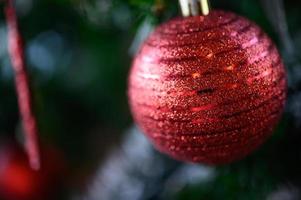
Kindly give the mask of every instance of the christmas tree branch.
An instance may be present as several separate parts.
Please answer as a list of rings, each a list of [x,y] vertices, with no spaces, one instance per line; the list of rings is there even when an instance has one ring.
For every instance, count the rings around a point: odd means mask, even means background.
[[[18,102],[24,130],[25,134],[25,142],[26,150],[29,156],[30,164],[32,168],[38,170],[40,167],[40,158],[38,146],[38,129],[36,117],[33,108],[33,101],[30,87],[30,83],[25,63],[23,45],[21,36],[18,29],[17,17],[13,3],[13,0],[6,0],[6,6],[5,11],[7,24],[8,28],[8,44],[9,52],[13,68],[15,75],[15,80],[16,90],[18,97]]]

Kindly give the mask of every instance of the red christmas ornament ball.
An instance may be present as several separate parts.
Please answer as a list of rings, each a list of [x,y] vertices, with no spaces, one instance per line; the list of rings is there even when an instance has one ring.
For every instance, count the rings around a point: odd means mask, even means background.
[[[61,154],[55,149],[51,147],[42,149],[42,168],[38,171],[32,170],[29,164],[27,155],[21,147],[14,143],[9,143],[2,146],[0,150],[0,199],[7,200],[40,200],[55,199],[55,195],[59,194],[60,187],[62,187],[62,180],[65,174],[65,163],[63,158]]]
[[[134,119],[143,131],[150,139],[157,149],[179,160],[193,162],[200,162],[210,164],[221,164],[230,162],[241,158],[253,151],[270,136],[282,113],[286,96],[286,75],[283,63],[275,46],[268,36],[255,24],[247,19],[230,12],[220,11],[211,11],[209,15],[173,19],[163,24],[156,29],[143,44],[133,63],[129,78],[129,86],[128,93],[130,105]]]

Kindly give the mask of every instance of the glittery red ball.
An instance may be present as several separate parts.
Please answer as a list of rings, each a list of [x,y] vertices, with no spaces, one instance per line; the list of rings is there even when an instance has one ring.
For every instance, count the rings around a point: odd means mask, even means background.
[[[129,79],[129,102],[135,120],[157,149],[179,160],[212,164],[218,164],[227,163],[241,158],[253,151],[270,136],[281,115],[284,105],[286,94],[286,73],[281,59],[275,46],[266,34],[254,23],[233,13],[222,11],[212,11],[209,15],[184,18],[177,18],[167,22],[158,27],[143,44],[133,63]]]

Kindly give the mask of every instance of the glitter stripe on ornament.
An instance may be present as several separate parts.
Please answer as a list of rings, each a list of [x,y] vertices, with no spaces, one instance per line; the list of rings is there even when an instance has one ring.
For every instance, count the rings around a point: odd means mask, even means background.
[[[234,116],[231,118],[215,118],[204,115],[199,116],[201,117],[194,116],[195,120],[188,119],[184,119],[180,121],[176,119],[170,118],[165,119],[161,119],[156,116],[154,117],[147,115],[136,115],[135,118],[139,118],[143,122],[148,123],[143,127],[149,127],[151,124],[151,129],[156,130],[160,130],[167,134],[174,134],[183,132],[179,127],[185,128],[189,128],[189,132],[186,134],[189,134],[202,131],[202,132],[210,134],[225,131],[231,131],[245,126],[254,122],[257,122],[264,118],[268,117],[271,112],[278,111],[279,107],[283,104],[278,104],[276,103],[285,99],[285,93],[280,97],[273,97],[271,101],[267,101],[265,105],[259,108],[254,108],[254,110],[249,109],[249,113],[243,113],[238,116]],[[264,112],[260,117],[255,116],[259,112]],[[271,108],[265,112],[264,111],[269,108]],[[235,123],[235,125],[232,124]]]
[[[280,74],[272,74],[273,79],[271,80],[267,77],[261,77],[262,79],[271,81],[266,86],[258,79],[255,83],[253,82],[246,85],[237,85],[240,83],[236,83],[236,87],[233,87],[234,82],[227,85],[223,84],[217,91],[217,87],[213,96],[212,92],[209,96],[203,96],[196,92],[207,88],[205,87],[199,88],[195,90],[184,90],[176,91],[174,90],[166,92],[159,92],[159,93],[154,90],[150,91],[145,90],[138,93],[134,93],[135,97],[135,102],[141,105],[145,105],[151,107],[158,108],[158,106],[163,107],[167,106],[171,104],[175,105],[184,103],[182,102],[188,100],[189,104],[185,103],[185,107],[177,106],[177,108],[173,107],[175,109],[183,109],[187,108],[187,106],[191,107],[195,104],[200,106],[205,106],[208,104],[212,104],[213,102],[217,102],[217,104],[224,104],[227,98],[223,96],[227,94],[230,98],[229,102],[237,102],[237,98],[233,98],[237,95],[237,88],[240,87],[240,90],[244,89],[244,93],[243,97],[238,99],[238,100],[243,99],[247,96],[249,98],[258,97],[254,91],[260,90],[260,92],[265,93],[273,93],[273,87],[271,90],[271,86],[278,87],[285,84],[285,77],[284,72]],[[247,90],[253,85],[258,83],[258,88],[254,88],[254,90]],[[153,104],[144,104],[145,101],[148,101],[148,99],[152,99]],[[166,104],[164,102],[166,98],[170,99],[170,103]],[[200,100],[202,100],[202,104],[200,105]],[[278,75],[280,77],[274,77],[274,76]],[[133,87],[136,90],[137,92],[137,88]],[[139,87],[138,91],[140,91]],[[165,104],[161,104],[161,102]]]

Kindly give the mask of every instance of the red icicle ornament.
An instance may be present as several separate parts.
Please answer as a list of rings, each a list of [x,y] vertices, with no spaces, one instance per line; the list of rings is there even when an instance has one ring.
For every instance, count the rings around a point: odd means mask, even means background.
[[[129,102],[134,119],[139,126],[158,150],[169,155],[178,160],[211,164],[223,164],[242,158],[254,150],[267,139],[278,122],[284,107],[286,95],[286,73],[280,56],[275,46],[268,36],[255,24],[247,19],[230,12],[215,10],[205,16],[181,17],[171,20],[159,26],[155,30],[144,43],[135,58],[129,77],[129,86],[128,90]]]
[[[33,108],[33,103],[31,91],[29,78],[26,69],[22,39],[18,29],[17,17],[12,0],[6,0],[6,6],[5,11],[7,24],[8,28],[8,47],[13,69],[15,73],[15,81],[16,89],[18,97],[18,102],[23,125],[24,130],[25,134],[25,143],[30,162],[32,168],[36,170],[40,168],[40,158],[38,146],[38,131],[37,120]]]

